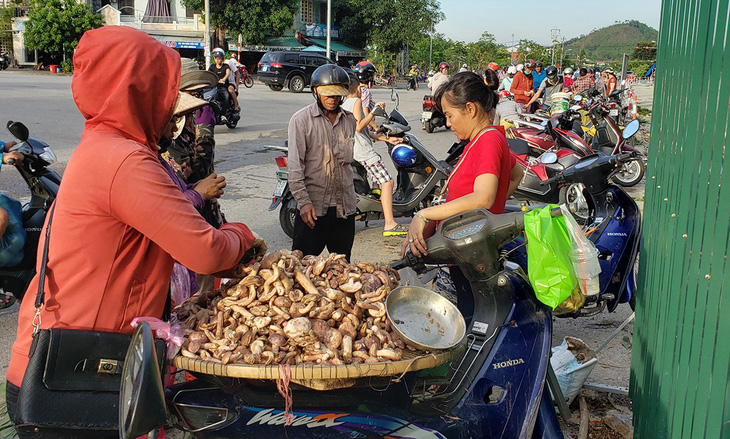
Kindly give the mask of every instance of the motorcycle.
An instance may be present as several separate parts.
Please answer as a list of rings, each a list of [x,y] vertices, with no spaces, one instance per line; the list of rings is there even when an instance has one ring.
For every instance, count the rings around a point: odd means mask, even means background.
[[[0,268],[0,288],[7,293],[12,293],[18,301],[22,300],[25,291],[35,273],[37,248],[47,212],[57,195],[62,178],[54,171],[47,168],[57,161],[56,156],[50,146],[44,142],[29,136],[29,129],[20,122],[9,121],[7,125],[8,129],[20,142],[13,146],[10,150],[21,153],[24,157],[23,164],[14,166],[26,182],[31,192],[31,199],[27,202],[23,203],[22,212],[23,223],[26,234],[26,244],[22,262],[17,266]]]
[[[635,149],[627,144],[618,125],[608,114],[610,110],[597,99],[589,104],[587,110],[591,124],[600,135],[593,136],[588,144],[583,137],[588,136],[582,126],[580,109],[576,106],[556,116],[547,118],[536,115],[523,114],[523,118],[531,120],[512,120],[515,126],[506,130],[507,137],[513,139],[524,139],[532,146],[548,151],[555,147],[568,149],[573,151],[579,156],[586,156],[599,151],[606,155],[610,155],[628,152],[633,154],[633,159],[625,162],[620,172],[613,176],[614,180],[619,184],[625,187],[633,186],[639,183],[645,174],[645,166],[641,154]],[[581,96],[577,95],[575,101],[581,101]],[[638,127],[639,121],[634,122]]]
[[[233,106],[233,101],[227,89],[221,85],[204,91],[204,99],[209,102],[214,112],[216,119],[216,125],[220,125],[225,124],[230,130],[236,127],[240,119],[240,111],[234,111]]]
[[[437,109],[432,95],[425,95],[422,102],[422,118],[421,116],[422,129],[431,134],[436,128],[446,125],[446,118],[444,114]]]
[[[0,71],[7,69],[10,66],[11,62],[9,55],[5,52],[1,53],[0,54]]]
[[[411,90],[416,91],[417,89],[417,77],[411,74],[406,74],[405,78],[407,82],[406,86],[406,90]]]
[[[241,76],[240,82],[245,85],[246,88],[250,88],[253,87],[254,83],[253,75],[250,74],[244,65],[243,65],[238,68]]]
[[[406,145],[415,152],[415,159],[412,165],[406,168],[396,165],[395,192],[393,198],[393,212],[395,217],[412,216],[413,212],[429,205],[439,195],[442,182],[446,180],[451,169],[447,163],[437,160],[415,136],[409,133],[410,127],[406,119],[395,108],[389,115],[377,106],[373,113],[377,116],[386,118],[378,132],[388,136],[402,139],[401,144]],[[293,237],[294,220],[298,214],[297,203],[290,191],[288,182],[287,155],[275,158],[279,169],[277,173],[278,182],[268,211],[272,211],[281,205],[279,217],[281,227],[289,237]],[[353,162],[354,185],[357,198],[356,220],[365,222],[367,227],[368,222],[383,219],[383,209],[379,196],[373,193],[364,167],[359,162]],[[394,145],[388,144],[389,155],[393,153]],[[396,94],[394,98],[397,107],[399,99]]]
[[[559,388],[547,385],[552,332],[550,309],[537,300],[526,276],[516,263],[502,261],[499,246],[516,238],[524,228],[524,212],[494,215],[482,208],[468,211],[444,220],[434,236],[427,239],[429,253],[420,260],[411,255],[391,265],[397,269],[411,267],[419,273],[441,264],[457,264],[469,281],[474,308],[456,358],[447,366],[404,374],[395,385],[388,376],[382,381],[355,377],[350,388],[320,391],[296,385],[292,386],[293,418],[290,426],[285,427],[284,399],[278,395],[274,381],[231,378],[195,373],[196,380],[163,390],[159,368],[156,364],[152,333],[145,322],[136,330],[124,364],[120,397],[121,438],[133,438],[166,424],[191,432],[198,438],[229,437],[252,438],[291,436],[301,438],[452,438],[481,437],[504,439],[538,437],[548,439],[563,439],[549,391],[560,397]]]
[[[641,231],[641,214],[635,201],[620,187],[610,183],[611,176],[619,171],[623,163],[632,160],[633,156],[629,153],[608,156],[600,153],[579,158],[573,165],[560,170],[541,182],[543,186],[557,185],[567,190],[565,194],[561,194],[561,200],[578,221],[583,223],[587,238],[595,244],[599,254],[599,263],[602,271],[599,276],[600,292],[594,296],[586,296],[586,303],[583,308],[564,316],[568,317],[591,316],[599,313],[607,308],[609,312],[613,312],[619,303],[629,303],[633,310],[635,302],[636,278],[634,268],[639,250]],[[523,241],[514,241],[503,248],[504,253],[511,260],[517,263],[527,272],[527,254]],[[548,170],[553,169],[557,155],[547,152],[542,158]]]

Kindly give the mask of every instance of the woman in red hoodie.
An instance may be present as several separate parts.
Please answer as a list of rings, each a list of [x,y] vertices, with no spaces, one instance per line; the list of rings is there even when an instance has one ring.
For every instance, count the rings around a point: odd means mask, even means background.
[[[157,158],[156,145],[163,131],[171,121],[179,100],[180,55],[143,32],[122,26],[109,26],[87,32],[81,39],[74,55],[73,99],[86,120],[82,138],[65,170],[52,221],[45,286],[45,304],[40,313],[41,328],[63,328],[124,333],[132,333],[131,320],[141,316],[162,317],[174,260],[197,272],[209,274],[234,268],[253,245],[254,236],[244,224],[228,223],[216,229],[207,223],[171,180]],[[29,359],[35,300],[29,299],[22,302],[18,322],[18,330],[7,375],[7,401],[11,420],[16,412],[17,397]],[[39,284],[37,275],[28,288],[29,296],[34,296]]]

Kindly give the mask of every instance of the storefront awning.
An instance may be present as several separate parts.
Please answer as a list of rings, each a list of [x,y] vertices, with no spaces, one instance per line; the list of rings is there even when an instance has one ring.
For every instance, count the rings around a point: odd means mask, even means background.
[[[290,36],[292,37],[282,37],[268,38],[260,45],[248,45],[240,47],[242,51],[247,51],[264,52],[273,51],[296,50],[302,50],[306,47],[299,42],[296,37]],[[237,50],[237,41],[229,41],[229,50]]]
[[[331,50],[336,53],[340,56],[357,57],[364,57],[368,54],[365,50],[349,46],[339,42],[335,41],[331,41],[330,46]],[[326,39],[312,38],[307,39],[316,45],[326,49]]]

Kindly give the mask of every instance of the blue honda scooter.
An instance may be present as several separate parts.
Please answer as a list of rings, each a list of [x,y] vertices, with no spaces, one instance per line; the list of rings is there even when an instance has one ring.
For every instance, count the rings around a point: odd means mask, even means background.
[[[427,265],[457,264],[469,282],[473,299],[473,315],[468,321],[461,355],[447,366],[406,374],[401,381],[360,379],[352,388],[320,391],[293,385],[294,418],[291,426],[285,427],[284,401],[272,381],[225,378],[196,373],[197,380],[167,389],[164,394],[152,353],[154,345],[137,334],[134,338],[126,361],[120,402],[123,437],[136,437],[166,422],[202,438],[276,438],[281,437],[312,438],[563,438],[546,385],[552,334],[550,310],[538,301],[522,269],[515,263],[503,263],[499,246],[515,239],[524,228],[524,212],[494,215],[483,209],[469,211],[443,221],[436,234],[427,240],[429,254],[420,260],[411,256],[392,265],[398,269],[410,266],[418,272],[428,270]]]

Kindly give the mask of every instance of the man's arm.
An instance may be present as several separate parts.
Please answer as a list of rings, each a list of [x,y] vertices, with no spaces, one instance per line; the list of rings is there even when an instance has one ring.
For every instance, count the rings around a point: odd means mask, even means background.
[[[313,204],[304,184],[304,174],[306,151],[306,140],[303,127],[301,127],[301,121],[297,120],[298,114],[295,114],[290,120],[288,128],[288,181],[292,194],[297,201],[297,205],[299,209],[308,204]]]

